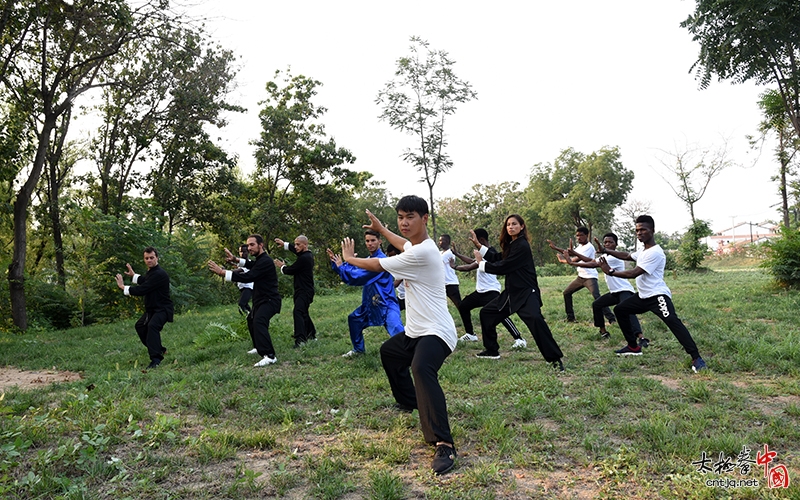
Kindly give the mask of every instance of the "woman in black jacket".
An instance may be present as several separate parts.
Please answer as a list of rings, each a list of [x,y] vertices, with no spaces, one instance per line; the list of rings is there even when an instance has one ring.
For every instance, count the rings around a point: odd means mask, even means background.
[[[542,302],[530,245],[529,238],[523,218],[517,214],[507,216],[502,228],[500,238],[501,254],[484,247],[475,251],[475,256],[481,270],[493,274],[506,276],[504,289],[498,297],[481,309],[480,316],[483,340],[485,350],[476,355],[480,358],[500,359],[496,327],[504,319],[515,313],[528,327],[544,359],[560,372],[564,370],[561,359],[563,355],[541,313]]]

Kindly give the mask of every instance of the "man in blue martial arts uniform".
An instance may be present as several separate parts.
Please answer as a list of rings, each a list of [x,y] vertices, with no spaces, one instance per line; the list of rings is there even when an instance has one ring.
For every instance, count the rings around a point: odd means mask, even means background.
[[[362,286],[362,304],[348,316],[348,324],[353,348],[342,356],[348,358],[365,353],[363,330],[371,326],[385,326],[389,335],[393,336],[405,330],[401,320],[399,304],[395,294],[393,276],[387,272],[371,272],[343,262],[340,256],[327,249],[332,268],[340,277],[344,283],[353,286]],[[365,233],[365,244],[369,253],[369,258],[386,258],[381,249],[382,240],[380,234],[368,229]]]

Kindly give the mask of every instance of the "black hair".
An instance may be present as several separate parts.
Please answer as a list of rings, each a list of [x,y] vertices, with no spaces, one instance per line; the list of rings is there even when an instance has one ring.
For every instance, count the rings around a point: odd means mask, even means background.
[[[390,244],[389,244],[386,249],[386,253],[387,255],[394,254],[399,254],[401,253],[397,248]]]
[[[517,237],[519,238],[523,238],[530,242],[530,237],[527,231],[527,227],[524,220],[520,214],[511,214],[505,218],[501,229],[500,238],[500,244],[504,260],[510,254],[510,245],[513,239],[507,232],[507,224],[509,219],[515,218],[522,227],[522,229]]]
[[[154,253],[156,257],[159,257],[157,249],[151,246],[148,246],[148,247],[144,249],[143,253]]]
[[[247,238],[253,238],[256,240],[257,244],[263,244],[264,241],[262,236],[258,234],[252,234]]]
[[[439,236],[447,246],[448,245],[451,243],[451,236],[448,234],[443,234]]]
[[[481,228],[477,228],[473,230],[473,231],[478,239],[484,239],[488,241],[488,233],[485,229]]]
[[[240,247],[240,252],[247,252],[249,251],[248,246],[247,244],[242,244]]]
[[[636,218],[635,223],[649,224],[651,230],[655,230],[655,225],[654,220],[651,216],[647,215],[641,215]]]
[[[615,244],[618,243],[618,239],[617,235],[611,232],[610,232],[603,235],[603,239],[607,238],[608,237],[612,238],[614,240]]]
[[[367,235],[375,236],[376,238],[381,239],[381,235],[377,231],[370,229],[368,229],[364,231],[364,235],[366,236]]]
[[[585,226],[581,226],[577,228],[576,227],[576,232],[581,233],[588,236],[589,234],[589,230]]]
[[[428,204],[424,199],[414,195],[408,195],[401,198],[397,203],[395,209],[397,211],[402,211],[407,213],[416,212],[419,216],[423,216],[429,213]]]

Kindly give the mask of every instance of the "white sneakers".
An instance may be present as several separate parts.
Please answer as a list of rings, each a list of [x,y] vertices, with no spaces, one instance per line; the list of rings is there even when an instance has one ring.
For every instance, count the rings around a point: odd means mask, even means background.
[[[527,346],[527,342],[522,338],[518,338],[520,339],[516,339],[511,348],[514,349],[525,349]]]
[[[473,334],[468,334],[468,333],[464,335],[458,339],[463,342],[476,342],[479,340],[477,336]]]
[[[254,367],[263,367],[277,362],[277,358],[275,357],[264,356],[260,361],[254,364]]]
[[[258,354],[258,353],[257,349],[254,348],[248,351],[247,350],[247,354]]]

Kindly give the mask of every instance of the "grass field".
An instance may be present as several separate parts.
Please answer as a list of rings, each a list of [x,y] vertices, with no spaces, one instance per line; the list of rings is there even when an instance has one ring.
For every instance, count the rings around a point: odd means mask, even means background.
[[[688,355],[654,315],[641,317],[650,345],[642,357],[618,358],[612,352],[623,344],[619,329],[611,326],[611,340],[601,340],[591,324],[590,294],[583,290],[574,296],[579,323],[565,323],[561,291],[571,277],[542,278],[544,313],[565,355],[566,373],[556,374],[542,359],[520,321],[530,348],[521,352],[509,351],[512,340],[501,328],[501,360],[477,360],[480,343],[460,346],[440,370],[459,456],[454,471],[438,478],[428,469],[433,450],[423,442],[416,414],[397,413],[377,353],[386,331],[375,327],[366,332],[368,355],[350,360],[339,357],[350,348],[345,316],[360,303],[358,289],[316,297],[311,311],[320,333],[318,342],[301,349],[291,349],[291,303],[287,300],[271,327],[279,363],[265,368],[252,368],[257,357],[244,354],[251,346],[234,304],[182,314],[164,329],[164,344],[169,350],[163,366],[145,373],[141,369],[149,361],[129,318],[114,324],[62,331],[0,337],[0,365],[29,370],[53,369],[80,372],[83,380],[26,390],[7,389],[0,400],[0,498],[381,498],[482,499],[499,498],[800,498],[800,294],[774,288],[762,271],[733,271],[667,276],[677,310],[694,337],[710,370],[693,375]],[[764,464],[737,461],[737,457],[755,461],[766,445],[777,454],[767,468],[786,467],[792,484],[788,489],[768,488]],[[717,487],[741,479],[759,480],[760,486]],[[702,457],[721,473],[700,473]],[[462,296],[475,285],[462,278]]]

